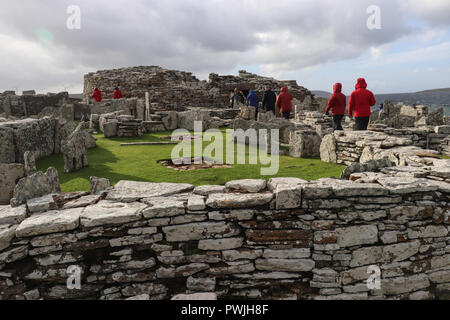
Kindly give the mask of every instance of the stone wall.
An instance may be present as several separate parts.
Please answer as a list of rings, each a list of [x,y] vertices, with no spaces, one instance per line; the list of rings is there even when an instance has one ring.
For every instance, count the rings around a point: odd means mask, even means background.
[[[216,107],[223,108],[228,107],[230,103],[230,93],[236,87],[244,91],[253,90],[257,93],[261,102],[265,86],[269,85],[278,90],[283,86],[287,86],[296,100],[302,102],[306,96],[312,96],[311,92],[300,86],[294,81],[280,81],[270,78],[266,78],[243,71],[239,71],[239,76],[220,76],[216,74],[210,74],[209,81],[200,81],[191,73],[165,69],[154,66],[148,67],[137,67],[108,70],[104,70],[85,75],[83,100],[88,99],[91,95],[95,85],[99,86],[104,98],[111,98],[115,87],[119,85],[125,97],[129,98],[133,97],[144,98],[146,92],[150,92],[150,103],[153,111],[165,111],[170,110],[183,111],[187,108],[192,107],[212,108]]]
[[[74,115],[73,104],[67,92],[63,92],[56,94],[25,94],[21,96],[15,95],[15,92],[6,92],[0,95],[0,114],[3,114],[7,118],[24,118],[33,117],[56,116],[61,116],[69,120],[73,120]]]
[[[29,210],[40,201],[28,200],[26,205],[12,208],[8,205],[0,208],[0,299],[124,299],[142,294],[148,299],[167,299],[176,294],[198,292],[216,292],[219,298],[302,299],[432,299],[450,290],[450,183],[441,181],[380,173],[372,183],[356,183],[351,181],[328,179],[309,182],[294,178],[233,181],[223,186],[194,186],[186,184],[151,183],[124,181],[98,195],[82,193],[58,194],[46,198],[46,207],[40,206],[41,212],[30,215]],[[370,290],[366,283],[371,265],[381,269],[381,288]],[[73,272],[75,265],[81,272],[81,289],[67,290],[68,272]]]
[[[446,126],[442,127],[435,127],[435,131],[431,132],[426,130],[414,129],[371,128],[375,131],[337,131],[332,134],[328,135],[323,139],[321,147],[321,159],[326,162],[331,162],[341,164],[350,165],[356,162],[365,162],[369,153],[377,153],[373,150],[379,151],[378,156],[382,157],[387,156],[387,152],[391,151],[395,152],[398,148],[407,147],[415,148],[416,152],[420,153],[424,152],[423,147],[429,153],[437,154],[442,151],[442,146],[439,141],[448,135],[438,133],[444,128],[442,132],[446,132]]]
[[[31,151],[35,152],[36,160],[53,154],[55,147],[55,137],[56,121],[54,118],[46,117],[41,119],[29,119],[14,121],[0,122],[0,135],[2,143],[0,149],[0,163],[23,163],[23,154],[27,151]]]

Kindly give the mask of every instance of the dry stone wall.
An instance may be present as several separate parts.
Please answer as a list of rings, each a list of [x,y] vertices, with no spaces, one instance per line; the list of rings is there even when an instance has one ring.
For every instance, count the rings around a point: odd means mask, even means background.
[[[0,113],[7,118],[24,118],[33,117],[56,116],[60,116],[65,118],[68,120],[73,120],[74,116],[74,106],[67,92],[63,92],[56,94],[24,94],[20,96],[17,95],[13,92],[8,91],[0,94]]]
[[[358,183],[344,180],[326,179],[310,182],[294,178],[232,181],[223,186],[194,186],[187,184],[152,183],[121,181],[113,188],[91,195],[86,193],[54,194],[45,199],[46,206],[35,206],[38,201],[31,199],[19,207],[0,206],[0,299],[125,299],[139,296],[148,299],[168,299],[177,294],[215,292],[219,298],[308,299],[433,299],[450,290],[450,183],[441,181],[399,176],[398,173],[380,174],[370,183]],[[374,265],[381,269],[381,288],[369,289],[366,282]],[[72,290],[67,289],[68,269],[81,271],[81,288]],[[30,207],[37,211],[30,215]]]
[[[230,105],[230,93],[237,87],[242,91],[254,90],[258,95],[261,102],[266,84],[277,90],[286,85],[296,100],[302,102],[307,96],[312,97],[311,92],[300,86],[294,81],[281,81],[252,74],[241,70],[238,76],[220,76],[216,74],[210,74],[209,81],[200,81],[191,73],[173,70],[169,70],[154,66],[144,67],[137,67],[108,70],[104,70],[85,75],[83,99],[88,99],[92,93],[95,85],[99,86],[105,98],[112,97],[115,86],[119,85],[125,98],[144,98],[146,92],[150,93],[150,102],[152,111],[166,111],[170,110],[183,111],[188,107],[215,108],[224,108]]]

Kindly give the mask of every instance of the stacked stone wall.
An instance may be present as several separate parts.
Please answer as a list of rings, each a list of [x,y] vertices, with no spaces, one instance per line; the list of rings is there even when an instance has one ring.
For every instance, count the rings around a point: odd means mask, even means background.
[[[123,299],[143,295],[148,299],[167,299],[179,293],[214,292],[222,299],[240,298],[253,299],[436,299],[450,289],[450,183],[428,179],[380,175],[374,183],[357,183],[343,180],[327,179],[309,182],[294,178],[233,181],[224,186],[194,186],[183,184],[158,184],[123,181],[100,195],[76,194],[58,194],[40,201],[28,200],[26,205],[0,208],[0,298],[6,299]],[[76,270],[81,271],[81,288],[72,290],[66,288],[67,279]],[[381,285],[378,289],[366,285],[373,268],[379,268]]]

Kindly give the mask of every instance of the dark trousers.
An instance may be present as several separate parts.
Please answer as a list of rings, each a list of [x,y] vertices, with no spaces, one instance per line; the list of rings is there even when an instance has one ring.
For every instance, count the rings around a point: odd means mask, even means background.
[[[355,117],[356,125],[358,131],[367,131],[368,126],[370,118],[371,117]]]
[[[290,116],[290,111],[285,111],[282,113],[284,118],[289,120]]]
[[[342,125],[341,123],[344,116],[345,115],[334,115],[333,118],[333,130],[336,131],[341,131],[343,130]]]

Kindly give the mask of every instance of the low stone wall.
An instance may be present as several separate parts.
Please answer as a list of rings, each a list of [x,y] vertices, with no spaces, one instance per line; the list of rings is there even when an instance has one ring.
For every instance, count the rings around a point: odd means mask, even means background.
[[[224,186],[204,186],[195,188],[187,184],[163,184],[123,181],[99,195],[82,193],[59,194],[40,200],[28,200],[26,205],[12,208],[8,205],[0,208],[0,299],[121,299],[141,295],[151,299],[167,299],[176,294],[198,292],[216,292],[219,298],[308,299],[431,299],[450,290],[450,183],[380,173],[372,183],[357,183],[343,180],[325,179],[309,182],[294,178],[234,181]],[[381,285],[380,289],[369,289],[366,283],[373,265],[381,269]],[[81,288],[72,290],[66,288],[67,278],[76,274],[78,269],[81,273]],[[42,212],[30,215],[30,209]]]
[[[321,160],[328,162],[349,165],[360,162],[364,163],[369,160],[373,160],[374,155],[377,154],[378,160],[382,157],[389,156],[389,152],[393,152],[405,150],[404,147],[411,147],[410,151],[421,153],[426,152],[429,154],[436,154],[440,152],[442,148],[441,144],[433,150],[420,148],[425,144],[424,148],[431,145],[420,139],[418,134],[404,129],[400,130],[388,128],[389,129],[382,129],[382,132],[370,131],[337,131],[332,134],[325,136],[321,145]],[[437,133],[427,133],[427,140],[430,140],[430,136]],[[438,133],[440,129],[445,127],[435,127]],[[439,137],[436,141],[441,141]],[[442,134],[443,137],[447,135]]]
[[[74,106],[67,92],[63,92],[56,94],[24,94],[20,96],[17,95],[13,92],[6,92],[1,94],[0,95],[0,114],[3,114],[7,118],[17,118],[40,117],[48,116],[63,117],[68,120],[74,120]]]

